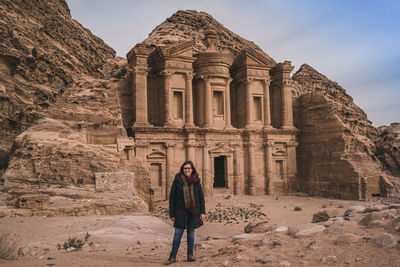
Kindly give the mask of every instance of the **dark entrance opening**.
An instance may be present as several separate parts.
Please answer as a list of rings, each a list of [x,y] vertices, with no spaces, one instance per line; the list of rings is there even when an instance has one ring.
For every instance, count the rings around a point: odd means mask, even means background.
[[[214,180],[213,187],[226,187],[226,182],[225,184],[226,178],[226,156],[221,156],[219,157],[214,157]]]

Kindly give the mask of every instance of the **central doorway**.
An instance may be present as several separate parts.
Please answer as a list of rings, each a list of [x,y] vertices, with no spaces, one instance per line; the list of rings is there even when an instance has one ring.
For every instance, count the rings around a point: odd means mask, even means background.
[[[213,187],[221,187],[225,188],[226,186],[226,156],[221,156],[217,157],[214,157],[214,180]]]

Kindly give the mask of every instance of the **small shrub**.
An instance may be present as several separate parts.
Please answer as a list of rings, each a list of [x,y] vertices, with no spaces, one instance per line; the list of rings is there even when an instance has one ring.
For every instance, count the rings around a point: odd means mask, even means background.
[[[343,204],[339,204],[338,207],[339,208],[344,208]]]
[[[85,241],[81,241],[83,240],[77,238],[77,237],[70,238],[61,245],[59,242],[56,247],[59,251],[62,248],[66,250],[69,248],[73,247],[78,250],[81,250],[83,247],[85,243],[87,243],[90,236],[91,235],[87,232],[86,231],[84,238]],[[91,243],[90,241],[89,246],[93,246],[94,245],[92,241]]]
[[[296,206],[295,208],[294,206],[294,211],[300,211],[303,209],[300,207]]]
[[[326,204],[322,204],[321,206],[322,208],[326,208],[328,206]]]
[[[85,241],[86,242],[87,242],[90,236],[91,235],[87,232],[86,231],[84,239]]]

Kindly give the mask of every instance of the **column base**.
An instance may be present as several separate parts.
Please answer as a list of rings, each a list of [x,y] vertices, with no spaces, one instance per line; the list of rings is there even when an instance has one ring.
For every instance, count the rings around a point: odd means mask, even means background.
[[[169,121],[171,122],[164,123],[163,127],[170,128],[172,128],[177,127],[176,123]]]
[[[233,129],[233,126],[231,125],[227,125],[223,128],[226,129]]]
[[[250,124],[246,124],[244,127],[245,129],[250,130],[254,130],[257,128],[255,126]]]
[[[263,129],[268,131],[272,130],[276,130],[276,128],[275,128],[271,125],[266,125],[268,126],[264,126]]]
[[[152,126],[150,123],[146,122],[135,122],[132,127],[148,127]]]
[[[192,123],[185,123],[184,126],[184,128],[188,128],[186,129],[191,128],[199,128]]]
[[[296,127],[294,126],[282,126],[281,129],[288,130],[296,130]]]

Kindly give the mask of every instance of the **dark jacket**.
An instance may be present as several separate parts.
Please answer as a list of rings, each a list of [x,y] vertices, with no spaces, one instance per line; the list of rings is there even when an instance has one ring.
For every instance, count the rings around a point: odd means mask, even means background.
[[[198,177],[194,183],[194,189],[195,209],[193,213],[193,220],[189,220],[188,225],[186,222],[186,210],[183,191],[183,183],[181,178],[180,173],[176,174],[171,188],[169,200],[169,208],[170,218],[175,217],[174,227],[181,228],[187,228],[191,229],[197,228],[203,225],[203,222],[201,221],[200,214],[205,214],[205,204],[204,197],[200,180]]]

